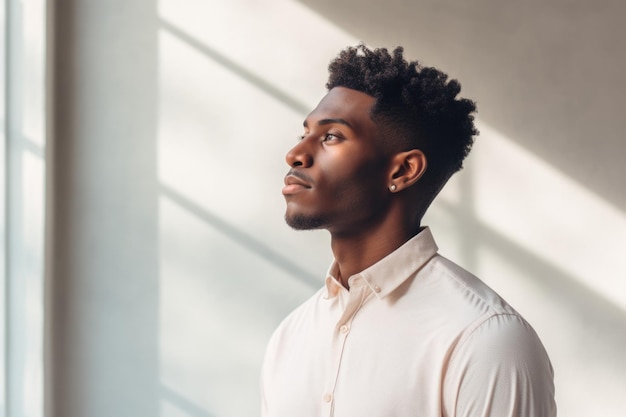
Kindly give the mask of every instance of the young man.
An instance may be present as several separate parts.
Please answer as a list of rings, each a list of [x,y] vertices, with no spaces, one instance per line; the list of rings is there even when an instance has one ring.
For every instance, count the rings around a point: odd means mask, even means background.
[[[556,415],[552,369],[545,350],[532,328],[517,312],[477,278],[437,253],[437,247],[429,230],[420,221],[431,202],[453,173],[460,169],[477,133],[473,124],[474,102],[457,98],[461,86],[436,69],[405,61],[401,47],[389,54],[386,49],[370,50],[363,45],[345,50],[330,64],[329,92],[304,122],[304,135],[285,157],[290,169],[285,179],[286,222],[295,229],[328,229],[334,258],[323,288],[281,322],[269,343],[262,375],[263,417],[478,417],[551,417]]]

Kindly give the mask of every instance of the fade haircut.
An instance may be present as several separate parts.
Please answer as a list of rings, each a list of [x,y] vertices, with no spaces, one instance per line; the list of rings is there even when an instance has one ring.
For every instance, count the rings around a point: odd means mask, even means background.
[[[460,170],[478,132],[474,126],[475,102],[457,96],[461,89],[459,82],[449,79],[446,74],[435,68],[422,66],[416,61],[407,62],[403,56],[403,47],[397,47],[391,55],[386,48],[370,49],[362,44],[343,50],[329,65],[329,79],[326,86],[329,90],[335,87],[344,87],[365,93],[375,98],[370,116],[380,130],[383,139],[395,152],[416,149],[421,150],[427,157],[427,168],[421,180],[423,189],[430,197],[421,208],[422,214],[452,174]]]

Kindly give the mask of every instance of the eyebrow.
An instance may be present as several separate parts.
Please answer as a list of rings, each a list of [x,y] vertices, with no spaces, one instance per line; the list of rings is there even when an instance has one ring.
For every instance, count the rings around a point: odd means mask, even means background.
[[[317,122],[318,125],[338,124],[342,124],[351,128],[352,128],[351,124],[347,121],[345,119],[339,118],[328,118],[326,119],[322,119]],[[308,127],[308,123],[307,120],[304,120],[303,125],[304,127]]]

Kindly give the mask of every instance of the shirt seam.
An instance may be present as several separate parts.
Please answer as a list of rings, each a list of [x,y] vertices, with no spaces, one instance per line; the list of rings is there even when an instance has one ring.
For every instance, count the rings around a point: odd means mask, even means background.
[[[482,295],[476,292],[473,288],[469,286],[463,281],[458,279],[457,275],[451,273],[445,268],[443,268],[439,265],[433,265],[433,268],[438,270],[444,275],[452,280],[460,286],[470,292],[476,297],[480,299],[488,309],[491,312],[495,314],[510,314],[509,312],[497,311],[489,301],[485,299]],[[446,258],[442,256],[443,259],[448,259]]]
[[[512,312],[493,312],[493,313],[482,318],[482,320],[478,319],[460,333],[460,337],[451,354],[447,369],[451,368],[456,362],[458,352],[462,350],[467,343],[474,337],[479,329],[480,329],[493,319],[500,317],[507,317],[519,318],[519,314]]]

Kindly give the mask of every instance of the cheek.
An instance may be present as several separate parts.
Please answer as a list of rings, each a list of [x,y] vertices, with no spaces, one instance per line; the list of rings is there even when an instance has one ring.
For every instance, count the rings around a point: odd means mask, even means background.
[[[343,201],[341,202],[355,205],[354,209],[360,209],[376,206],[386,189],[384,182],[384,171],[380,164],[370,163],[352,167],[342,172],[340,177],[336,177],[333,197]]]

